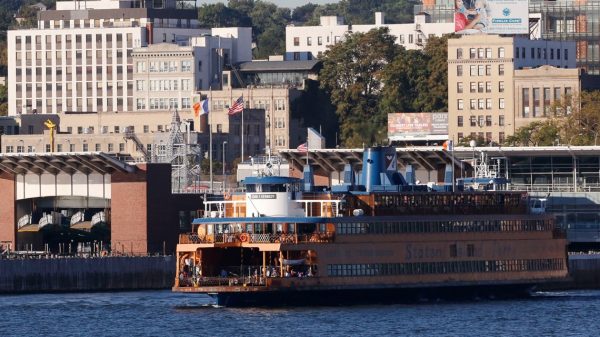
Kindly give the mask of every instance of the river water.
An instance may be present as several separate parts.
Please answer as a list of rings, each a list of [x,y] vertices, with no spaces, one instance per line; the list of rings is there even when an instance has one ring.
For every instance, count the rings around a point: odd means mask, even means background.
[[[141,291],[136,292],[51,294],[20,295],[0,296],[0,336],[222,336],[411,336],[600,336],[600,291],[572,291],[537,293],[533,298],[516,300],[483,300],[464,302],[443,302],[406,305],[374,305],[362,306],[264,309],[248,308],[241,309],[209,306],[210,299],[203,295],[173,293],[169,291]]]

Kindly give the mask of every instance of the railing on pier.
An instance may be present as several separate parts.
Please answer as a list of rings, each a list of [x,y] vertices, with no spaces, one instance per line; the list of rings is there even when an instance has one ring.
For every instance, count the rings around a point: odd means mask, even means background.
[[[179,243],[182,244],[219,243],[242,243],[246,242],[251,243],[288,243],[292,244],[303,243],[330,243],[334,241],[334,232],[324,232],[322,233],[298,234],[288,234],[284,233],[272,234],[266,233],[260,234],[238,233],[228,234],[230,233],[217,234],[200,236],[194,233],[181,234],[179,238]]]

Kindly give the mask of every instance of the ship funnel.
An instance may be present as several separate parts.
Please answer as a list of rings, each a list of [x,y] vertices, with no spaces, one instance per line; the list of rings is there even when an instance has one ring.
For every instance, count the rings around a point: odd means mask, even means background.
[[[380,189],[381,186],[390,186],[407,185],[401,174],[397,170],[397,158],[395,148],[391,147],[376,147],[374,148],[368,148],[364,150],[363,157],[362,183],[363,183],[367,192],[373,191],[375,189]]]

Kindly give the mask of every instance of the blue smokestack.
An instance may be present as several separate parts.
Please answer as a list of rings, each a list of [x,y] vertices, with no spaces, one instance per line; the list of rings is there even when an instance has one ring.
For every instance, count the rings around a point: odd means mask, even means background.
[[[309,165],[305,165],[303,171],[303,172],[304,191],[308,192],[312,191],[314,184],[314,177],[312,167]]]

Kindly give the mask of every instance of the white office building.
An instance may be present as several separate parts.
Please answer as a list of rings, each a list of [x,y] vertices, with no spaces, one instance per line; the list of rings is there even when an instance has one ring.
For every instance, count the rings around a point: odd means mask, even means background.
[[[375,24],[369,25],[345,25],[342,17],[334,16],[321,16],[319,26],[286,26],[286,60],[309,60],[318,57],[332,45],[342,40],[346,34],[361,32],[367,32],[374,28],[387,27],[390,34],[396,37],[396,42],[408,49],[422,49],[429,37],[442,35],[454,32],[454,23],[431,23],[428,14],[420,13],[414,16],[414,23],[404,24],[386,24],[384,12],[375,12]]]
[[[8,73],[9,115],[34,112],[43,113],[116,111],[133,111],[133,49],[156,43],[186,41],[192,36],[212,33],[209,29],[199,29],[196,9],[179,9],[174,0],[151,1],[137,0],[89,0],[85,1],[58,1],[56,10],[39,12],[38,28],[8,31]]]

